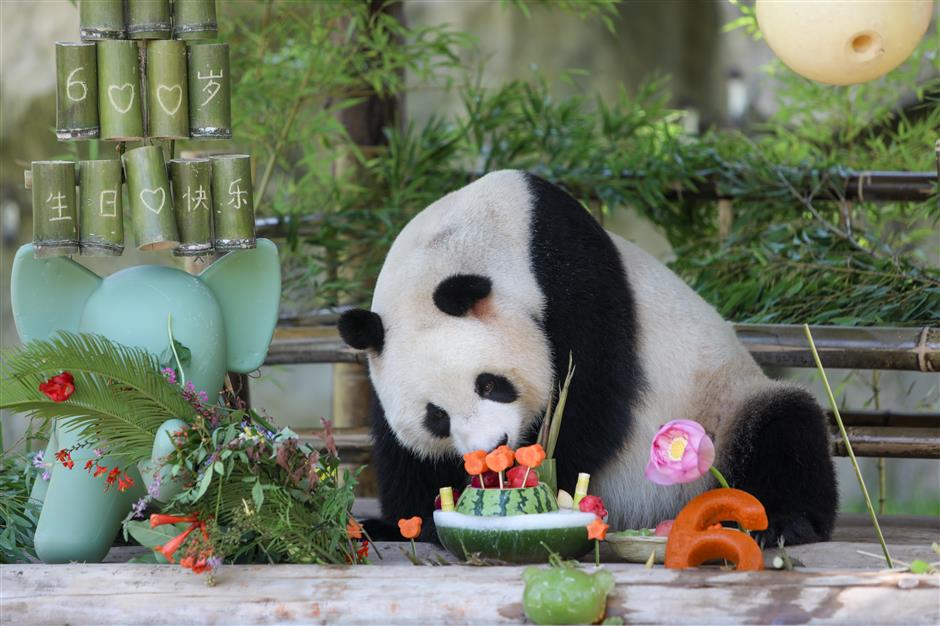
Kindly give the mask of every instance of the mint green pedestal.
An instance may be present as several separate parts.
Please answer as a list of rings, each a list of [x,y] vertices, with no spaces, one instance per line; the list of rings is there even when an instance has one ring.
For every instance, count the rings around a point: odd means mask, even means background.
[[[22,341],[47,338],[61,330],[101,334],[119,343],[141,347],[159,356],[169,348],[167,321],[171,319],[174,338],[191,350],[192,360],[183,369],[187,379],[214,400],[218,396],[226,371],[249,373],[262,365],[277,321],[280,292],[280,268],[275,244],[260,239],[256,249],[231,252],[196,277],[171,267],[143,266],[129,268],[102,279],[74,261],[63,257],[35,259],[30,244],[17,251],[11,278],[11,302],[15,322]],[[32,495],[43,502],[35,538],[36,552],[44,562],[100,561],[108,551],[132,503],[142,495],[145,483],[137,467],[127,470],[137,485],[123,494],[114,487],[104,493],[102,478],[94,479],[82,468],[93,454],[91,447],[73,451],[74,469],[55,465],[49,483],[38,481]],[[77,443],[64,418],[57,423],[45,456],[53,460],[55,451]],[[155,454],[163,456],[166,442],[155,443]],[[142,464],[144,473],[152,472],[150,464]],[[171,496],[164,488],[161,500]]]

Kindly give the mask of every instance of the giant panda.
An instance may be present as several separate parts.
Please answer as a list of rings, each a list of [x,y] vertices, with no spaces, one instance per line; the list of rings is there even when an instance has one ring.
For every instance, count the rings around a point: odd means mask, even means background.
[[[833,526],[838,497],[824,416],[816,401],[800,387],[768,379],[737,338],[731,325],[669,269],[635,245],[605,231],[579,203],[560,188],[530,173],[507,170],[490,173],[428,206],[407,224],[392,244],[376,282],[371,310],[349,309],[339,318],[339,333],[349,346],[368,351],[369,375],[377,397],[373,419],[374,455],[383,521],[366,526],[381,537],[399,518],[420,515],[425,519],[423,538],[433,539],[432,504],[440,486],[462,486],[467,480],[460,457],[471,450],[531,444],[558,380],[566,375],[570,353],[576,365],[556,450],[558,485],[572,491],[579,471],[591,473],[591,492],[604,498],[613,528],[644,528],[673,517],[690,498],[715,485],[710,476],[685,485],[659,486],[643,477],[651,442],[661,424],[680,417],[700,422],[715,442],[716,464],[732,485],[756,496],[766,507],[770,525],[760,538],[768,545],[782,537],[787,545],[827,540]]]

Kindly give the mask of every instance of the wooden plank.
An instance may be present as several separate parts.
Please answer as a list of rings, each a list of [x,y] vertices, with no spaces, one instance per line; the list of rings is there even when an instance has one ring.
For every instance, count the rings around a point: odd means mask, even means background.
[[[815,327],[812,332],[823,363],[826,367],[890,370],[940,371],[940,328],[883,328]],[[338,336],[335,326],[309,324],[278,328],[268,352],[266,364],[341,362],[366,362],[365,354],[346,347]],[[766,366],[815,367],[800,325],[774,325],[736,324],[734,330],[758,363]]]
[[[97,564],[93,565],[7,565],[0,567],[0,624],[68,623],[73,624],[200,624],[221,623],[408,624],[523,623],[521,567],[333,566],[277,565],[224,566],[216,576],[216,587],[206,587],[205,579],[177,567],[162,566]],[[868,623],[891,624],[936,623],[940,620],[940,577],[886,572],[833,571],[736,573],[710,569],[675,571],[657,567],[649,571],[638,565],[607,565],[618,583],[608,602],[608,615],[622,616],[626,623],[663,624],[782,623],[816,622],[831,624]]]

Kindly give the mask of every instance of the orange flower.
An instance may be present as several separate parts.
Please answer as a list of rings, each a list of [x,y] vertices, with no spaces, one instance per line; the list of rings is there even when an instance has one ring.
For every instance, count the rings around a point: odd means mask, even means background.
[[[609,528],[609,525],[605,523],[599,518],[594,518],[596,519],[587,525],[588,539],[603,540],[606,538],[606,533]]]
[[[362,539],[363,534],[361,525],[353,518],[349,516],[348,522],[346,527],[347,537],[351,539]]]
[[[408,519],[403,518],[398,521],[398,525],[401,533],[404,538],[413,540],[419,536],[422,528],[422,518],[418,516],[415,516]]]
[[[485,461],[486,455],[485,451],[481,450],[477,450],[463,455],[465,463],[464,466],[467,473],[471,475],[481,475],[486,469],[486,465]]]
[[[488,468],[493,471],[500,472],[512,466],[515,456],[513,451],[507,445],[502,445],[497,448],[485,456],[485,461]]]
[[[522,447],[517,450],[515,454],[515,458],[520,464],[529,468],[534,469],[542,463],[546,457],[546,453],[541,445],[537,443],[530,446]]]

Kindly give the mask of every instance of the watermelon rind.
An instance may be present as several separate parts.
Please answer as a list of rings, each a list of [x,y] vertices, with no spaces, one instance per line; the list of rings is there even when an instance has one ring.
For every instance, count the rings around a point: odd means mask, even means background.
[[[555,511],[528,515],[486,516],[468,515],[458,512],[435,511],[434,516],[438,537],[445,548],[460,559],[465,559],[475,553],[483,557],[514,563],[543,563],[548,561],[549,549],[565,559],[577,558],[587,553],[593,546],[593,542],[587,538],[586,526],[596,518],[593,513]]]
[[[467,515],[478,516],[510,516],[546,513],[559,510],[554,493],[543,482],[533,487],[504,489],[492,488],[485,489],[469,487],[463,491],[456,505],[456,510]]]

